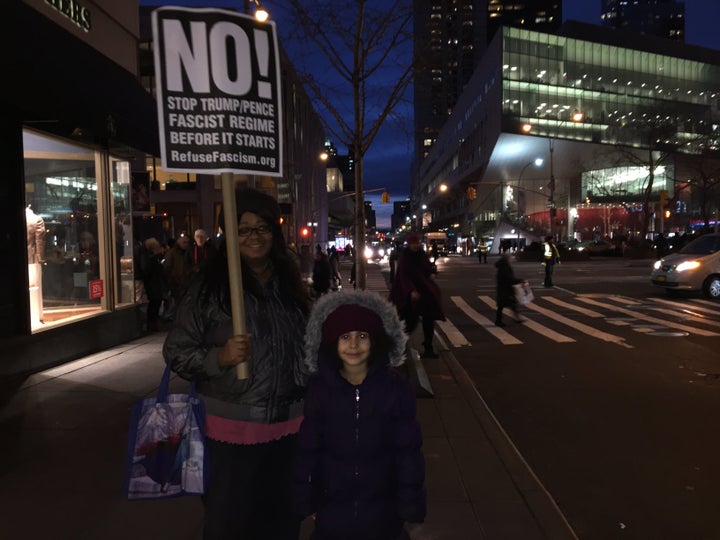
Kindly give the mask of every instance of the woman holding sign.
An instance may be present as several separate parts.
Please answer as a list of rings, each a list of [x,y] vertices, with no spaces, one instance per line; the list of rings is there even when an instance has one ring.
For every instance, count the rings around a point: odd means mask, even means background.
[[[209,486],[203,499],[205,506],[204,539],[242,538],[272,539],[297,539],[300,520],[291,511],[290,492],[292,453],[303,410],[302,398],[308,374],[303,363],[303,338],[309,307],[309,300],[298,269],[288,254],[280,225],[280,208],[273,198],[255,190],[243,189],[236,191],[238,245],[241,261],[246,334],[233,335],[228,265],[225,245],[193,283],[179,306],[175,323],[166,340],[163,353],[175,372],[185,379],[194,381],[207,410],[207,449],[210,461]],[[238,379],[235,367],[240,364],[248,365],[248,378]]]

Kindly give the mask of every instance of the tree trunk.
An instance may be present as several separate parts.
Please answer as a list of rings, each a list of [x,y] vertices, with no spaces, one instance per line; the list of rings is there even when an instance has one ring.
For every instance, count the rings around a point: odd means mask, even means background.
[[[655,162],[652,147],[648,152],[648,163],[649,169],[648,182],[645,191],[643,201],[642,211],[643,219],[641,225],[641,232],[640,245],[644,246],[648,244],[647,234],[649,230],[650,220],[653,219],[653,212],[650,211],[650,199],[652,195],[652,191],[654,182],[654,173],[656,165]]]
[[[355,253],[356,287],[362,290],[366,290],[366,264],[364,252],[365,250],[365,220],[364,203],[363,170],[363,158],[361,153],[356,148],[355,155],[355,237],[354,241]]]

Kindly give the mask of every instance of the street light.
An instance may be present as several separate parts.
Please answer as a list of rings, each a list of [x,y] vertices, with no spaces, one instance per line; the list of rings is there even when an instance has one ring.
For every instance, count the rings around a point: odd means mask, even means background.
[[[521,210],[519,202],[519,192],[523,189],[521,186],[521,180],[524,173],[530,165],[534,165],[539,168],[544,163],[543,159],[538,157],[524,165],[519,174],[516,185],[518,190],[517,217],[519,218],[521,214]],[[508,205],[508,197],[509,193],[505,192],[508,190],[503,190],[503,195],[506,199],[503,203],[503,210],[506,210]]]
[[[517,203],[516,201],[517,214],[516,218],[517,224],[514,231],[517,235],[517,247],[520,248],[520,219],[525,210],[524,205],[521,207],[521,195],[524,201],[524,189],[521,185],[522,176],[529,166],[534,165],[537,167],[543,166],[544,160],[538,157],[524,165],[519,174],[516,185],[517,187]],[[504,191],[503,193],[506,198],[511,194]],[[504,205],[507,209],[507,200]],[[507,191],[510,190],[509,186]]]
[[[269,12],[261,6],[260,7],[259,0],[245,0],[244,5],[244,12],[248,14],[250,13],[251,4],[255,4],[255,17],[257,21],[261,22],[265,22],[269,17]]]
[[[534,164],[536,167],[540,167],[544,163],[543,159],[538,157],[534,160],[527,163],[523,168],[520,173],[518,177],[518,186],[519,186],[522,176],[525,171],[529,166]]]

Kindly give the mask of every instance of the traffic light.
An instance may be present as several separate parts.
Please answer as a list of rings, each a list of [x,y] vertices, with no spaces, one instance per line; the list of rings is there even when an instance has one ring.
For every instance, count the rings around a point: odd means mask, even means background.
[[[469,186],[466,192],[466,196],[468,200],[472,200],[476,199],[477,195],[476,188]]]
[[[664,216],[667,220],[668,219],[671,217],[671,211],[668,209],[667,208],[664,212]]]
[[[381,203],[389,203],[390,201],[390,196],[388,192],[383,192],[381,196]]]
[[[307,237],[309,234],[309,229],[306,227],[301,230],[301,233],[303,237]]]

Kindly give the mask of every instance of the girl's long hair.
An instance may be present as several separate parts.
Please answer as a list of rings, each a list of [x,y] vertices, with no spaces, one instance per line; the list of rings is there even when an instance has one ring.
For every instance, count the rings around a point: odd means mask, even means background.
[[[290,255],[285,243],[280,223],[270,222],[272,233],[272,243],[269,257],[283,299],[287,299],[300,309],[306,316],[310,311],[310,301],[307,288],[303,285],[301,275],[297,265]],[[219,295],[225,307],[229,310],[229,280],[227,254],[225,235],[220,240],[216,254],[207,264],[204,274],[204,287],[206,295]],[[255,277],[248,265],[241,258],[243,285],[243,289],[256,298],[262,298],[264,294],[262,285]]]

